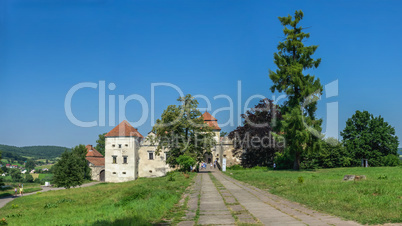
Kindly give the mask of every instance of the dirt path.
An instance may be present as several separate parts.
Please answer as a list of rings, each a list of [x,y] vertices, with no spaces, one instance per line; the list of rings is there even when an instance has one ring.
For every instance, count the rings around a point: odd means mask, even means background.
[[[42,186],[42,189],[43,190],[30,193],[23,194],[23,196],[9,196],[1,198],[0,199],[0,208],[4,207],[6,204],[10,202],[16,198],[20,198],[26,196],[35,194],[38,192],[45,192],[55,190],[61,190],[66,188],[60,188],[48,187]],[[93,185],[100,183],[101,182],[90,182],[77,187],[76,188],[92,186]]]

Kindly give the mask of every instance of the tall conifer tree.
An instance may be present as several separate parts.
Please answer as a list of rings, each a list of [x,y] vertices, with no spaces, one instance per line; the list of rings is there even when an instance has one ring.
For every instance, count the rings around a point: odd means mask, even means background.
[[[314,59],[311,57],[318,48],[316,45],[309,46],[305,46],[303,42],[310,37],[310,33],[303,33],[304,28],[298,25],[303,18],[303,11],[295,11],[294,19],[289,15],[286,17],[279,17],[279,20],[284,27],[283,31],[285,36],[284,40],[277,46],[278,52],[274,54],[274,62],[278,68],[275,72],[270,70],[269,75],[274,84],[271,88],[272,92],[283,92],[287,95],[287,99],[281,108],[283,119],[279,123],[280,128],[284,135],[286,140],[286,150],[290,152],[294,158],[294,164],[293,168],[297,171],[300,167],[300,163],[303,152],[312,151],[316,150],[319,144],[317,141],[320,133],[322,120],[316,119],[315,112],[317,109],[317,101],[323,90],[322,86],[319,79],[305,72],[306,70],[318,67],[322,59]]]

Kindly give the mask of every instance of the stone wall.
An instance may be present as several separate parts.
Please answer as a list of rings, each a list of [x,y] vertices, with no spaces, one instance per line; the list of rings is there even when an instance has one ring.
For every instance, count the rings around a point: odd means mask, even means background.
[[[139,177],[158,177],[165,176],[167,172],[171,171],[171,169],[167,163],[166,165],[166,151],[162,151],[161,150],[160,155],[156,155],[156,146],[150,145],[142,145],[138,152],[139,160],[138,170],[139,172]],[[153,153],[153,159],[149,159],[149,153]]]
[[[97,181],[101,180],[100,179],[100,172],[103,170],[105,170],[105,166],[96,166],[91,163],[89,163],[89,166],[91,170],[91,179]]]

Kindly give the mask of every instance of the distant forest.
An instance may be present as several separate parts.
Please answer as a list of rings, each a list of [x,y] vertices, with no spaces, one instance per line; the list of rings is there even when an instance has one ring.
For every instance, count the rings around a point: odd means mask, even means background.
[[[31,157],[37,159],[54,159],[60,156],[65,150],[69,150],[69,149],[65,147],[55,146],[34,146],[18,147],[6,145],[1,145],[0,143],[0,151],[3,153],[1,154],[3,159],[14,159],[17,161],[24,161],[27,159],[24,157]]]

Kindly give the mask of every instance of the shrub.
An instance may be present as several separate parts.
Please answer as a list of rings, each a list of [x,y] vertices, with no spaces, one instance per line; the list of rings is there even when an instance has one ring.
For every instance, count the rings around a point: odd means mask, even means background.
[[[174,174],[172,173],[168,173],[168,181],[175,181]]]
[[[304,178],[301,176],[299,176],[298,179],[298,183],[300,183],[300,184],[304,183]]]
[[[388,179],[387,175],[382,175],[377,178],[379,179]]]
[[[388,155],[383,157],[382,160],[384,166],[398,166],[400,161],[398,156],[396,155],[390,154]]]
[[[8,224],[5,218],[1,218],[3,219],[0,219],[0,225],[8,225]]]
[[[226,168],[229,170],[243,170],[244,168],[240,165],[233,165],[229,167]]]
[[[194,166],[196,163],[196,161],[191,157],[187,155],[181,155],[175,160],[178,162],[181,171],[186,172],[190,171],[192,166]]]

